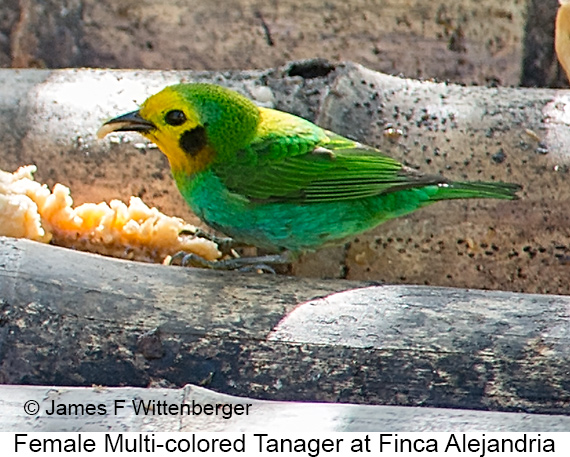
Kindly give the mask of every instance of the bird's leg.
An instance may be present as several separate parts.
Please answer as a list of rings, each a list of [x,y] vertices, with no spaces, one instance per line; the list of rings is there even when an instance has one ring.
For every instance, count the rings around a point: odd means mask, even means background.
[[[224,255],[234,256],[233,249],[244,246],[243,245],[229,237],[219,237],[215,235],[198,228],[192,230],[188,229],[182,229],[179,233],[179,235],[191,235],[195,237],[203,238],[213,242],[217,244],[219,251]]]
[[[276,255],[269,255],[250,257],[243,257],[233,258],[216,261],[210,261],[192,253],[186,253],[181,251],[172,257],[170,264],[173,264],[175,260],[180,260],[180,265],[185,266],[198,267],[219,270],[259,271],[258,270],[275,274],[275,270],[269,265],[283,265],[291,263],[293,259],[291,254],[288,252]]]

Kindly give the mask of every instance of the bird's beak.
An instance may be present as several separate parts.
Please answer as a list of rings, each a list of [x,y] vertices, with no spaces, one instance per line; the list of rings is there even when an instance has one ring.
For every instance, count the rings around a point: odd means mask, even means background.
[[[100,128],[97,133],[97,137],[101,139],[111,132],[126,131],[134,131],[144,133],[157,128],[152,122],[151,122],[141,117],[140,112],[137,110],[106,121]]]

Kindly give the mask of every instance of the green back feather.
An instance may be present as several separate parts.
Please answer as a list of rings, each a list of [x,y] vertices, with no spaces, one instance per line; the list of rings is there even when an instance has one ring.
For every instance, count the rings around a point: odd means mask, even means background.
[[[373,149],[318,127],[305,120],[291,116],[295,128],[291,130],[273,130],[265,136],[257,136],[250,145],[239,151],[232,162],[216,164],[213,170],[222,180],[229,190],[257,202],[285,202],[309,204],[359,199],[403,190],[431,186],[440,187],[433,195],[433,200],[460,198],[513,198],[519,186],[499,183],[452,183],[439,176],[424,175]]]

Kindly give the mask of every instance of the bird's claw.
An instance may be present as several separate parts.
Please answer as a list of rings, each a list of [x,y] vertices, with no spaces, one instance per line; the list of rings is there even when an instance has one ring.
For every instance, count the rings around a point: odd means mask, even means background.
[[[275,269],[268,264],[279,265],[290,263],[291,260],[285,255],[270,255],[254,257],[246,257],[232,258],[216,261],[209,261],[196,254],[180,251],[171,257],[168,265],[180,265],[186,267],[194,267],[211,269],[216,270],[237,270],[243,272],[252,272],[250,271],[264,272],[272,274],[276,274]]]

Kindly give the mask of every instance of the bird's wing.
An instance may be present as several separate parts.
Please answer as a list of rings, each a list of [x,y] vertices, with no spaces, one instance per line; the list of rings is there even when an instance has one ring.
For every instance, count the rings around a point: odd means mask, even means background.
[[[445,183],[443,178],[435,176],[426,176],[371,148],[328,131],[320,131],[324,133],[319,139],[313,135],[286,137],[267,137],[256,140],[235,162],[222,164],[215,167],[215,171],[229,190],[254,201],[310,203],[328,202],[362,198],[403,189]]]

